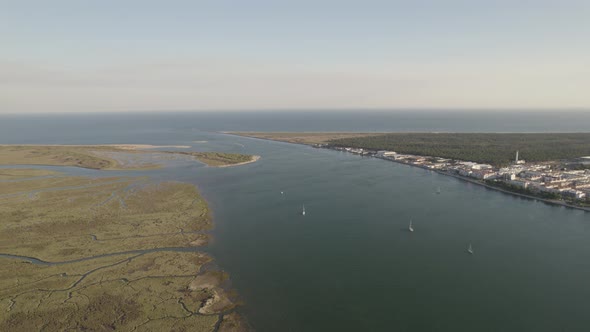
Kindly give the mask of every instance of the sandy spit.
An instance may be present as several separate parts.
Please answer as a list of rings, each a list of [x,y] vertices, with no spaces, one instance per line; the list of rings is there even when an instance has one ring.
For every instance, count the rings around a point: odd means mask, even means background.
[[[253,155],[251,160],[249,161],[234,164],[215,166],[220,168],[229,167],[239,166],[241,165],[253,163],[257,161],[262,157],[258,155]]]

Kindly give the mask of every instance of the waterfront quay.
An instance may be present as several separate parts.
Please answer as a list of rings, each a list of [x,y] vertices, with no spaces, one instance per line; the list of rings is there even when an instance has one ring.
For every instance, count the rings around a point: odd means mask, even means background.
[[[373,157],[435,171],[441,174],[449,175],[505,192],[541,200],[551,203],[578,208],[590,211],[590,163],[590,157],[581,157],[575,160],[539,162],[531,163],[519,158],[519,152],[515,151],[515,159],[507,165],[499,167],[493,165],[431,156],[426,156],[398,153],[394,151],[376,151],[359,148],[330,146],[326,144],[319,144],[314,147],[332,149],[364,156]]]

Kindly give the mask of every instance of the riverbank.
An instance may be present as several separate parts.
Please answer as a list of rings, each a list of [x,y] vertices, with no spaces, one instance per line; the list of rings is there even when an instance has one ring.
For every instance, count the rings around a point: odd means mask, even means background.
[[[26,180],[0,184],[0,254],[0,283],[0,320],[0,331],[26,331],[99,330],[107,328],[124,331],[181,329],[201,331],[220,331],[239,322],[243,328],[234,331],[245,331],[246,323],[234,311],[238,304],[235,294],[228,286],[228,274],[213,267],[213,258],[200,250],[209,240],[208,232],[212,226],[208,205],[193,185],[179,182],[152,182],[145,177],[105,178],[72,177],[65,174],[49,174],[42,178],[34,178],[39,172],[19,169],[13,174]],[[7,168],[1,171],[11,177],[11,170]]]
[[[432,171],[442,175],[451,176],[460,180],[483,186],[489,189],[498,191],[507,194],[543,202],[548,204],[576,209],[590,212],[590,208],[581,206],[573,205],[563,201],[543,198],[511,191],[505,189],[490,185],[478,180],[451,173],[411,164],[401,161],[394,160],[387,158],[379,158],[381,159],[409,166],[421,168]],[[312,137],[322,137],[322,140],[312,143],[300,141],[291,141],[283,137],[282,133],[248,133],[232,132],[227,134],[258,139],[283,142],[294,144],[298,144],[329,149],[339,151],[341,151],[324,144],[336,137],[334,136],[330,136],[326,133],[289,133],[296,137],[300,137],[312,134]],[[363,134],[350,134],[359,137],[367,137]],[[337,135],[342,135],[346,133],[334,134]],[[381,134],[373,134],[376,136]]]
[[[408,163],[384,158],[378,158],[385,160],[405,165],[412,167],[416,167],[435,172],[442,175],[449,176],[453,177],[457,179],[485,187],[489,189],[501,192],[507,194],[539,201],[553,205],[563,206],[565,207],[582,210],[590,213],[590,208],[569,204],[565,202],[557,200],[553,200],[520,193],[515,192],[494,186],[488,184],[478,180],[451,173],[438,170],[434,170],[429,168],[417,165],[413,165]]]
[[[434,171],[440,174],[455,177],[455,178],[475,184],[480,185],[492,190],[498,191],[515,196],[526,198],[537,201],[540,201],[548,204],[562,206],[575,209],[583,210],[590,213],[590,208],[569,204],[563,201],[547,199],[515,192],[487,184],[483,182],[476,180],[467,178],[462,176],[439,171]]]
[[[394,160],[386,158],[378,158],[385,160],[405,165],[412,167],[416,167],[435,172],[442,175],[449,176],[453,177],[457,179],[485,187],[489,189],[501,192],[507,194],[539,201],[553,205],[563,206],[566,207],[585,211],[590,213],[590,208],[569,204],[566,202],[557,200],[553,200],[515,192],[511,191],[488,184],[478,180],[466,177],[460,175],[438,170],[431,169],[423,166],[417,165],[413,165],[409,163]]]
[[[373,151],[394,151],[398,153],[419,156],[432,156],[449,159],[475,162],[483,164],[490,164],[498,167],[510,164],[514,159],[514,154],[517,149],[522,153],[521,157],[530,162],[544,162],[558,160],[571,160],[590,155],[590,132],[566,133],[459,133],[435,132],[348,133],[311,132],[231,132],[236,135],[312,145],[326,145],[345,148],[362,149]],[[562,148],[567,145],[567,149]]]

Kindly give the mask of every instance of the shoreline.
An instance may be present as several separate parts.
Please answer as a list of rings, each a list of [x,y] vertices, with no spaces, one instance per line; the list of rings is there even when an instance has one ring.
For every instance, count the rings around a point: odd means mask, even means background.
[[[237,134],[233,132],[218,132],[225,135],[227,135],[234,136],[244,138],[255,139],[274,142],[279,142],[283,143],[300,145],[314,147],[310,144],[299,142],[290,142],[282,140],[274,139],[270,138],[266,138],[250,136],[246,136]]]
[[[572,205],[565,202],[543,198],[538,197],[514,192],[501,188],[497,187],[475,180],[463,177],[463,176],[447,173],[435,170],[431,170],[439,174],[450,176],[458,179],[485,187],[485,188],[516,196],[538,201],[553,205],[559,206],[563,206],[569,208],[575,209],[582,210],[586,212],[590,212],[590,208],[579,206]],[[408,166],[413,166],[412,164]]]
[[[590,212],[590,208],[581,206],[572,205],[567,203],[563,201],[553,200],[520,193],[514,192],[501,188],[490,185],[474,179],[469,178],[459,175],[432,169],[398,161],[383,158],[375,157],[375,158],[392,162],[412,167],[420,168],[425,170],[432,171],[438,174],[455,178],[463,181],[482,186],[488,189],[498,191],[502,193],[525,198],[533,200],[540,201],[549,204],[559,206],[563,206],[569,208],[581,210],[586,212]],[[329,150],[340,151],[329,148],[324,148]]]
[[[488,189],[497,191],[502,193],[525,198],[542,202],[556,206],[561,206],[574,209],[581,210],[585,212],[590,212],[590,208],[580,206],[572,205],[562,201],[552,200],[524,194],[514,192],[501,188],[495,187],[479,181],[458,175],[431,169],[394,160],[376,157],[375,158],[384,160],[411,167],[415,167],[435,172],[438,174],[446,176],[450,176],[457,179],[482,186]],[[308,146],[309,147],[317,148],[310,144],[294,142],[290,142],[267,138],[248,136],[244,136],[229,132],[224,134],[269,141],[278,142]],[[329,147],[319,147],[319,148],[334,151],[343,152]]]
[[[375,157],[375,158],[384,160],[412,167],[415,167],[434,172],[441,175],[448,176],[467,182],[478,185],[482,186],[488,189],[498,191],[507,194],[520,197],[543,202],[549,204],[559,206],[563,206],[569,208],[581,210],[586,212],[590,212],[590,208],[568,204],[568,203],[563,201],[553,200],[520,193],[514,192],[487,184],[480,181],[469,178],[459,175],[432,169],[398,161],[382,158]],[[339,151],[329,148],[325,148],[330,150]]]
[[[224,168],[238,166],[244,165],[257,162],[261,157],[262,156],[257,155],[253,155],[251,159],[251,160],[234,164],[221,165],[217,166],[209,166],[208,164],[208,167]]]

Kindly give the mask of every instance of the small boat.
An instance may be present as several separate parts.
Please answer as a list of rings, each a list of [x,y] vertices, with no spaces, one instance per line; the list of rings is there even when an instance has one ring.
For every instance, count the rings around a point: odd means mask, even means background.
[[[408,229],[410,232],[414,232],[414,230],[412,225],[412,221],[411,219],[409,225]]]
[[[305,210],[305,206],[303,205],[302,211],[302,215],[305,216],[306,214]]]
[[[473,254],[474,253],[472,247],[472,246],[470,243],[469,246],[467,250],[467,251],[469,254]]]
[[[284,193],[282,190],[281,192],[280,192],[282,196]]]
[[[441,193],[441,189],[442,188],[438,187],[436,193],[436,194],[440,194]]]

